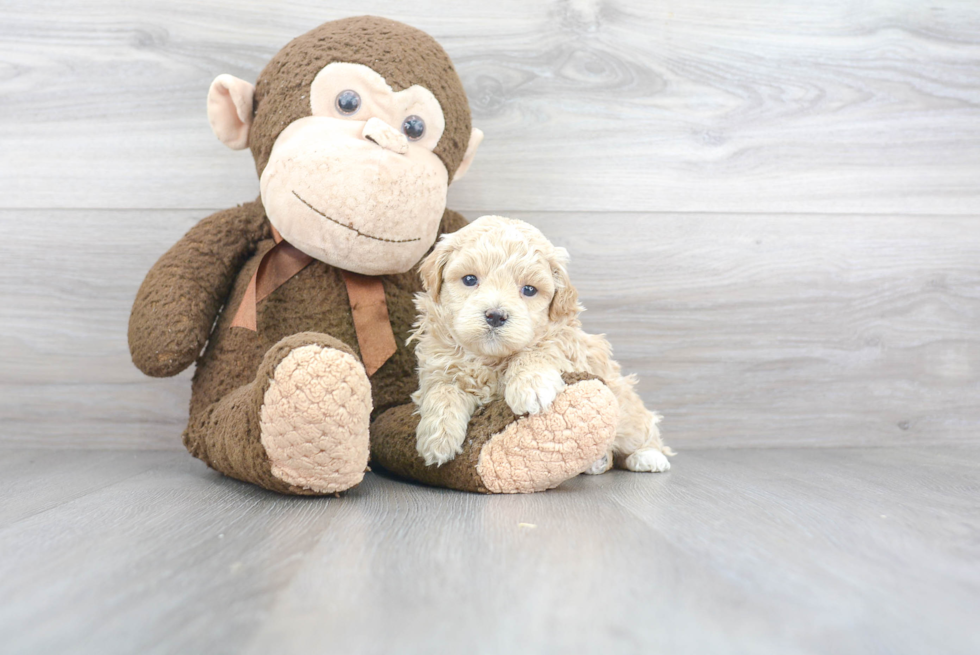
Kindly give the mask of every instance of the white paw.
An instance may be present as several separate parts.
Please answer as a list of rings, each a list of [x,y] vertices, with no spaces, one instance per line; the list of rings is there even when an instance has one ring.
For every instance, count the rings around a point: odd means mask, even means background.
[[[583,473],[591,475],[599,475],[604,473],[611,469],[613,464],[613,459],[612,454],[608,453],[592,464]]]
[[[559,371],[553,370],[517,375],[508,380],[505,391],[505,401],[514,413],[519,415],[528,414],[536,414],[546,411],[551,405],[560,391],[564,390],[565,384]]]
[[[665,454],[659,450],[652,448],[637,450],[626,458],[625,465],[628,470],[638,472],[664,472],[670,469],[670,464]]]
[[[417,451],[429,466],[434,465],[439,466],[451,460],[462,451],[462,444],[464,443],[467,427],[466,423],[456,424],[444,418],[440,420],[433,417],[423,417],[417,428]]]

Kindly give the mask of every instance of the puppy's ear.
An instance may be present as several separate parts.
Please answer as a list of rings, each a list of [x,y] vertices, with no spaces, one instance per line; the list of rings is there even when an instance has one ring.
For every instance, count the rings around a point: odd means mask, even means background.
[[[567,270],[567,265],[570,259],[566,248],[556,247],[554,254],[550,261],[555,283],[555,293],[552,299],[549,310],[549,318],[553,321],[575,317],[581,310],[578,300],[577,291],[571,283]]]
[[[422,262],[419,269],[424,291],[428,292],[433,299],[438,301],[442,285],[443,271],[455,249],[454,243],[451,238],[452,234],[443,234],[433,250]]]

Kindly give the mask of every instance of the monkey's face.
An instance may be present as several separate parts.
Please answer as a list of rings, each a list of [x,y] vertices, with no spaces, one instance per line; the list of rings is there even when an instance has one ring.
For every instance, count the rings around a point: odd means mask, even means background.
[[[373,275],[405,272],[415,265],[434,242],[445,207],[449,178],[444,163],[432,152],[441,137],[445,123],[441,107],[431,92],[417,85],[396,93],[374,70],[360,64],[332,63],[319,72],[310,89],[312,115],[292,122],[277,138],[260,179],[261,196],[269,219],[286,241],[308,254],[334,266],[364,274]]]
[[[212,83],[208,99],[208,118],[217,137],[235,150],[251,146],[260,175],[261,198],[271,224],[296,248],[331,265],[371,276],[409,271],[433,245],[445,208],[448,183],[466,173],[483,134],[471,126],[464,92],[446,53],[427,35],[405,25],[369,16],[329,22],[289,43],[263,71],[257,87],[231,76],[221,75]],[[360,58],[361,63],[350,62],[346,57]]]

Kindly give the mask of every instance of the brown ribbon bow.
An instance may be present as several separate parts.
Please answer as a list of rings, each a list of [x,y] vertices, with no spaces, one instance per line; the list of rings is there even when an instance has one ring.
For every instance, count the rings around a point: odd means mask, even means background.
[[[388,312],[383,285],[380,278],[342,270],[349,297],[355,330],[363,362],[368,376],[372,375],[396,352],[396,344]],[[315,260],[284,240],[273,226],[272,232],[276,245],[264,255],[255,273],[252,277],[230,327],[240,327],[257,331],[257,304]]]

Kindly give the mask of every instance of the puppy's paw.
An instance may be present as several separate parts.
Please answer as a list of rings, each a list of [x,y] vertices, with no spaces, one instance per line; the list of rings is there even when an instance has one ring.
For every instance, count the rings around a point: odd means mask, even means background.
[[[516,375],[507,380],[505,392],[505,401],[514,413],[519,415],[528,414],[534,415],[548,410],[558,394],[566,387],[559,371],[555,370],[540,370]]]
[[[600,475],[610,470],[613,465],[613,457],[612,453],[607,453],[602,457],[591,465],[583,473],[590,475]]]
[[[639,449],[627,457],[625,461],[625,466],[628,470],[638,472],[664,472],[670,470],[670,464],[665,454],[659,450],[653,448]]]
[[[441,421],[426,417],[421,420],[417,429],[417,451],[428,466],[434,465],[439,466],[451,460],[462,451],[462,445],[465,439],[467,424],[452,421],[442,417]]]

